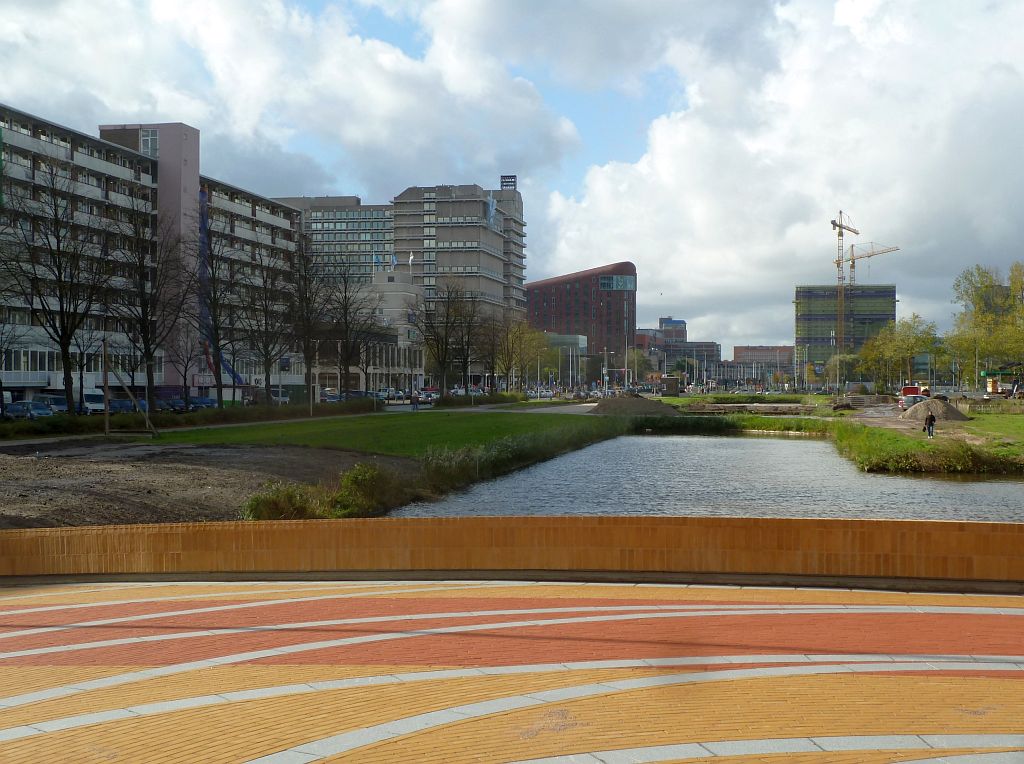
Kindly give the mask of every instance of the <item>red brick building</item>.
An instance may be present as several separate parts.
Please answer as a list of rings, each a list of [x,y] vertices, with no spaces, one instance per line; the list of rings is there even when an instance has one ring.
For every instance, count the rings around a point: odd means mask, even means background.
[[[589,355],[596,357],[608,352],[610,368],[621,365],[627,348],[633,349],[636,326],[636,266],[630,262],[621,262],[525,284],[528,322],[535,329],[562,334],[587,335]]]

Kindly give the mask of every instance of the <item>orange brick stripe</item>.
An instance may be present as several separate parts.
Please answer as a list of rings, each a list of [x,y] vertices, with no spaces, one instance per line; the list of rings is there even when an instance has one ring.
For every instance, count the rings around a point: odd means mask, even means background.
[[[789,603],[867,606],[871,604],[1024,608],[1024,597],[971,597],[780,589],[584,586],[567,584],[484,588],[473,592],[448,590],[276,604],[251,609],[216,611],[0,640],[0,652],[105,639],[348,618],[455,613],[472,615],[297,628],[122,645],[0,660],[0,762],[79,761],[244,761],[322,738],[469,703],[630,678],[787,665],[766,660],[769,655],[833,655],[839,664],[843,654],[1024,656],[1024,615],[907,612],[739,614],[645,618],[641,607],[692,605],[709,610],[731,602],[775,608]],[[949,670],[904,674],[873,670],[811,676],[767,676],[608,692],[437,726],[337,756],[337,762],[496,762],[688,741],[785,738],[808,736],[1021,733],[1024,710],[1024,672]],[[586,621],[419,636],[301,652],[192,671],[5,708],[2,698],[141,669],[323,640],[479,624],[605,616],[600,607],[626,607],[623,620]],[[255,587],[193,584],[183,594],[200,598],[43,612],[50,625],[283,598]],[[238,691],[254,690],[253,698],[97,722],[5,741],[4,730],[65,720],[75,716]],[[558,671],[487,674],[317,691],[315,682],[443,669],[527,666],[554,664]],[[565,662],[749,655],[749,661],[672,667],[563,668]],[[860,759],[838,755],[805,761],[909,761],[905,752],[863,752]],[[483,611],[520,610],[570,607],[571,613],[478,615]],[[259,694],[290,683],[307,687],[276,698]],[[34,626],[30,618],[13,624],[0,612],[0,631]],[[123,591],[126,599],[144,599],[144,591]],[[104,596],[83,584],[83,597]],[[155,596],[178,596],[168,585]],[[35,601],[44,606],[51,600],[41,591]],[[73,591],[59,595],[72,603]]]

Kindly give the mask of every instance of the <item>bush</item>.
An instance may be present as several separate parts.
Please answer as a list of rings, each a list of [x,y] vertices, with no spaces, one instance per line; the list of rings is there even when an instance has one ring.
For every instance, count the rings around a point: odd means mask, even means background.
[[[267,485],[264,491],[252,497],[244,504],[240,514],[242,519],[255,520],[279,520],[312,519],[321,516],[316,510],[316,503],[313,499],[310,488],[293,484],[275,482]]]

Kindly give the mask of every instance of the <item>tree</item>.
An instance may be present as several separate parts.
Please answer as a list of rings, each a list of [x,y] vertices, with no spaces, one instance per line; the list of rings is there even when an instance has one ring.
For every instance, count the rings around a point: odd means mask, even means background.
[[[203,341],[197,316],[189,312],[184,312],[164,346],[165,357],[170,365],[178,374],[182,380],[182,396],[187,408],[189,401],[189,373],[197,369],[204,354],[203,349]]]
[[[117,299],[110,302],[110,312],[121,320],[121,327],[144,362],[149,411],[155,410],[155,361],[157,352],[170,338],[188,301],[195,297],[196,271],[183,263],[181,238],[173,232],[172,221],[158,221],[149,198],[134,198],[116,226],[118,246],[110,252],[119,281]]]
[[[507,391],[511,391],[515,382],[515,378],[521,353],[520,348],[529,330],[525,322],[509,310],[505,310],[500,316],[495,316],[493,323],[493,336],[496,342],[494,361],[495,371],[503,375],[505,379],[505,387]]]
[[[447,394],[448,389],[448,375],[449,367],[456,357],[458,337],[464,313],[463,308],[465,297],[464,291],[451,282],[445,282],[438,286],[432,300],[422,299],[409,306],[412,322],[422,338],[425,348],[439,370],[441,395]]]
[[[94,357],[102,350],[103,334],[88,324],[79,330],[73,337],[74,354],[73,359],[73,367],[78,373],[79,387],[78,412],[87,413],[85,401],[84,375],[89,366],[90,356]],[[68,397],[68,410],[70,413],[74,406],[73,399]]]
[[[468,390],[470,386],[470,369],[476,353],[481,330],[481,323],[482,313],[479,300],[464,297],[454,305],[458,315],[458,320],[453,340],[453,356],[461,372],[463,389]]]
[[[272,401],[272,370],[290,346],[292,335],[292,324],[289,317],[294,300],[291,281],[285,265],[262,249],[253,254],[253,263],[242,282],[238,315],[248,348],[262,367],[265,396],[268,403]]]
[[[379,323],[377,310],[380,306],[380,297],[363,278],[350,268],[344,268],[333,275],[333,282],[327,297],[327,313],[330,324],[329,334],[335,345],[336,359],[343,390],[342,395],[347,397],[348,381],[351,368],[360,367],[362,359],[367,356],[366,350],[378,333]],[[369,384],[364,372],[365,384]]]
[[[297,249],[291,260],[291,280],[292,302],[291,315],[293,334],[304,361],[310,414],[314,403],[314,368],[317,361],[320,342],[325,338],[331,303],[331,289],[317,266],[304,237],[300,235]]]
[[[72,345],[76,335],[93,315],[102,309],[110,277],[109,264],[106,260],[111,244],[108,221],[102,221],[90,228],[76,212],[71,163],[51,158],[37,162],[34,188],[3,179],[4,210],[0,222],[0,278],[7,292],[31,311],[34,323],[40,326],[59,351],[63,370],[63,385],[70,413],[73,409]]]
[[[237,256],[231,246],[225,222],[206,219],[207,209],[201,206],[200,235],[196,243],[198,264],[198,304],[199,325],[215,384],[218,407],[224,407],[224,386],[223,371],[231,369],[235,385],[241,381],[225,358],[225,350],[233,359],[241,334],[235,324],[238,301],[237,297],[242,269],[247,267]]]

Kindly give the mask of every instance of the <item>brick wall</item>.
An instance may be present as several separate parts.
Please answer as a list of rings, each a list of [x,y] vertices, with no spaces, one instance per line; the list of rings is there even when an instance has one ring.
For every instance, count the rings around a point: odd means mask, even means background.
[[[1024,582],[1024,524],[866,520],[755,519],[691,517],[480,517],[205,523],[33,529],[0,531],[0,575],[307,572],[324,571],[600,571],[630,573],[711,573],[951,579]]]

